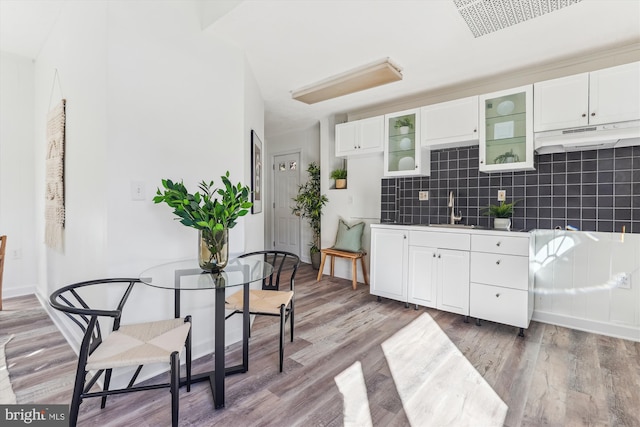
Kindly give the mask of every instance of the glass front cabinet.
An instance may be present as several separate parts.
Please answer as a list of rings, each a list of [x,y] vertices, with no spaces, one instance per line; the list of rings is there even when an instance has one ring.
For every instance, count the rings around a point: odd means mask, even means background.
[[[430,151],[426,148],[422,150],[420,142],[420,109],[413,109],[385,115],[385,147],[384,152],[385,176],[405,176],[428,175],[430,172]]]
[[[528,85],[517,88],[483,95],[479,97],[480,129],[479,160],[479,170],[483,172],[495,172],[525,170],[534,170],[533,113],[533,85]]]

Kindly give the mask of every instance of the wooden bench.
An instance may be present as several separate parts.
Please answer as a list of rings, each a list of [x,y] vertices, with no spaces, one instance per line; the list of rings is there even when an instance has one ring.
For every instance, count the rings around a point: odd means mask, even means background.
[[[331,257],[330,272],[332,278],[334,275],[334,265],[336,257],[340,258],[351,259],[352,263],[352,286],[354,290],[357,288],[357,260],[360,259],[364,278],[365,285],[369,285],[369,282],[364,257],[367,254],[363,252],[350,252],[329,248],[321,250],[322,257],[318,275],[317,277],[317,281],[321,280],[327,255]]]

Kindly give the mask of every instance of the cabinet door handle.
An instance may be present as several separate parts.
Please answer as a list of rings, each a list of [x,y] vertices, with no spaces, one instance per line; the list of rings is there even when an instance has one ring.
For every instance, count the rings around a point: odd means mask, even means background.
[[[474,129],[473,132],[476,133],[477,131],[477,129]]]
[[[586,113],[583,113],[582,116],[583,118],[586,117]]]
[[[441,256],[442,255],[438,254],[438,258],[441,258]]]
[[[496,296],[498,299],[500,297],[500,293],[497,293]]]
[[[502,261],[498,260],[496,261],[496,265],[500,265],[500,262]]]
[[[497,247],[498,245],[498,248],[501,244],[501,243],[499,240],[496,244]]]
[[[436,256],[435,252],[433,255],[434,259]]]
[[[594,113],[593,111],[591,114],[592,117],[596,115],[595,111]]]
[[[483,164],[484,164],[484,160],[480,160],[480,163]]]

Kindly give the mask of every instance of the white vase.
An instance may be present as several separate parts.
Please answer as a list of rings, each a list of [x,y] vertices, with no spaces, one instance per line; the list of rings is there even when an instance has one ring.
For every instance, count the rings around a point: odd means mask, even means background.
[[[410,129],[409,126],[402,126],[399,128],[400,134],[404,135],[408,134]]]
[[[510,218],[495,218],[494,221],[494,229],[506,230],[510,230],[511,220]]]

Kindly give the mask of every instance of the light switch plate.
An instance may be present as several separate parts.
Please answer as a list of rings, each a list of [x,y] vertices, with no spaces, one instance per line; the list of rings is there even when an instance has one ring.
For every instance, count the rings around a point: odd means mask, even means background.
[[[498,190],[498,193],[497,200],[500,201],[504,202],[506,199],[506,190]]]
[[[429,199],[428,196],[428,191],[419,191],[418,196],[420,197],[418,197],[420,201],[425,201]]]
[[[136,201],[141,201],[145,200],[145,190],[144,183],[140,181],[131,181],[131,200]]]

